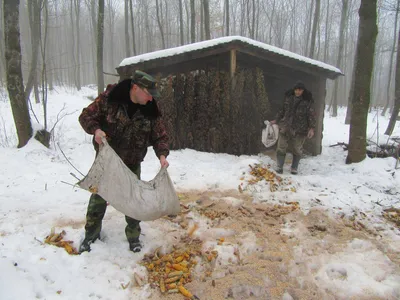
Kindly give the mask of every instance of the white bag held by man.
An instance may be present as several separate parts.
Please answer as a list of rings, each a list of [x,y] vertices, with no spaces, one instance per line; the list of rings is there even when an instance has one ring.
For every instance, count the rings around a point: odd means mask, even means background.
[[[101,146],[99,152],[89,172],[85,178],[77,183],[80,187],[93,193],[97,193],[112,205],[115,209],[128,216],[137,220],[144,221],[148,221],[155,220],[166,215],[177,215],[180,211],[180,205],[179,200],[166,168],[162,168],[153,180],[146,182],[139,179],[124,163],[116,153],[109,145],[104,138]]]
[[[266,126],[267,127],[262,130],[262,142],[266,148],[267,148],[271,147],[275,145],[278,139],[279,133],[279,128],[277,124],[272,124],[268,121],[267,120],[263,122]]]

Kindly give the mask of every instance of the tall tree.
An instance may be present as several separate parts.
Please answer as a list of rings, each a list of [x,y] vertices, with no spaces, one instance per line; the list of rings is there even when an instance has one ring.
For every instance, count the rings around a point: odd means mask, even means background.
[[[247,0],[246,6],[247,8],[247,21],[249,34],[250,38],[254,39],[255,31],[255,19],[256,11],[255,13],[256,8],[255,4],[255,0],[252,0],[252,1],[251,5],[249,0]]]
[[[161,35],[162,41],[162,48],[165,49],[166,47],[165,41],[163,28],[162,21],[160,15],[159,2],[160,1],[156,0],[156,9],[157,21]]]
[[[109,45],[114,45],[114,41],[116,37],[115,30],[115,25],[117,21],[116,19],[119,8],[120,3],[119,0],[107,0],[106,5],[107,9],[106,10],[108,13],[108,18],[104,20],[108,20],[109,24],[107,24],[108,30],[109,28],[108,39],[106,45],[106,51],[104,52],[108,53],[108,60],[106,59],[107,64],[104,66],[110,70],[114,69],[115,65],[115,53],[117,50],[115,46],[111,46]],[[104,25],[103,27],[103,32],[104,30]]]
[[[339,33],[339,45],[338,54],[337,58],[336,65],[339,69],[342,69],[342,59],[344,55],[344,46],[345,38],[344,40],[345,34],[346,29],[347,31],[348,9],[348,0],[342,0],[342,6],[341,17]],[[335,80],[334,86],[334,90],[333,94],[332,103],[333,110],[332,115],[333,117],[337,117],[338,96],[339,78]]]
[[[184,34],[183,17],[183,5],[182,1],[184,0],[179,0],[179,22],[180,40],[180,45],[184,45]]]
[[[312,12],[314,5],[315,0],[312,0],[311,3],[308,1],[309,2],[311,6],[308,13],[309,13],[309,18],[307,24],[307,28],[306,26],[304,34],[306,35],[306,42],[304,46],[304,55],[307,55],[308,51],[308,47],[311,36],[312,28]]]
[[[325,23],[325,39],[324,56],[323,61],[326,62],[327,62],[328,57],[329,39],[329,29],[328,31],[329,25],[329,18],[331,17],[329,11],[330,13],[330,2],[331,1],[327,0],[327,9]]]
[[[190,0],[190,4],[191,18],[191,43],[195,43],[196,40],[195,35],[196,29],[195,25],[196,20],[195,5],[195,0]]]
[[[4,0],[3,4],[5,45],[6,70],[7,82],[7,87],[9,95],[11,107],[16,128],[18,137],[18,148],[25,146],[32,136],[32,129],[28,107],[27,101],[25,101],[25,98],[21,65],[22,56],[21,55],[19,19],[19,12],[20,0]]]
[[[210,24],[210,14],[209,1],[207,0],[202,0],[204,1],[203,6],[204,4],[204,16],[205,34],[205,38],[206,40],[210,40],[211,39]]]
[[[297,24],[296,9],[296,0],[293,0],[291,3],[290,12],[291,10],[290,19],[290,23],[291,21],[290,28],[290,35],[289,50],[293,52],[296,52],[296,45],[295,41]]]
[[[31,33],[31,40],[32,54],[29,74],[27,82],[25,89],[25,93],[26,101],[29,101],[30,94],[35,84],[37,89],[37,68],[39,49],[40,40],[41,12],[42,0],[33,0],[28,2],[28,11],[29,21]],[[36,97],[36,101],[37,103],[40,97]]]
[[[395,97],[394,106],[388,126],[385,132],[386,135],[391,135],[393,132],[395,125],[396,121],[398,117],[400,106],[400,51],[397,51],[396,61],[395,80]],[[400,49],[400,30],[399,30],[397,42],[397,49]]]
[[[73,81],[76,86],[76,68],[77,62],[76,64],[75,41],[75,29],[74,29],[76,26],[74,18],[74,0],[73,0],[68,3],[70,4],[69,11],[70,22],[71,26],[71,30],[69,30],[70,38],[71,36],[71,41],[69,46],[71,47],[69,52],[71,56],[71,60],[72,66],[70,69],[71,74],[72,73],[70,77]]]
[[[97,37],[97,72],[98,92],[99,94],[104,91],[104,85],[103,64],[103,49],[104,27],[104,0],[99,0],[98,5],[98,10]]]
[[[230,35],[230,31],[229,16],[230,12],[229,7],[229,0],[225,0],[225,25],[226,30],[225,35],[228,36]]]
[[[50,145],[50,139],[51,135],[47,128],[47,121],[48,117],[47,112],[47,89],[48,91],[47,72],[48,74],[47,67],[46,53],[48,46],[48,32],[49,24],[48,26],[49,21],[48,0],[43,0],[42,4],[42,8],[44,13],[43,25],[44,29],[43,36],[43,40],[41,34],[40,38],[41,42],[40,45],[42,66],[41,71],[41,86],[42,102],[44,122],[44,128],[36,133],[35,138],[41,142],[41,143],[47,147],[51,146]]]
[[[185,0],[184,5],[185,5],[186,19],[186,40],[188,44],[190,40],[190,12],[188,2],[188,0]]]
[[[200,3],[200,31],[199,29],[200,33],[200,41],[203,41],[204,39],[204,4],[203,0],[201,0]]]
[[[165,31],[164,33],[166,38],[165,40],[166,42],[166,46],[167,48],[170,43],[169,40],[171,33],[170,35],[171,30],[170,28],[172,22],[168,22],[168,21],[166,22]],[[168,4],[171,3],[167,0],[165,0],[165,20],[170,20],[169,19],[169,8]],[[162,1],[160,2],[161,14],[161,20],[164,20],[164,18],[162,12]]]
[[[75,24],[76,33],[75,31],[76,39],[76,60],[75,77],[75,81],[78,92],[81,88],[81,60],[80,58],[81,54],[80,33],[81,30],[80,25],[80,0],[74,0],[75,18],[76,26]]]
[[[359,10],[359,28],[355,62],[354,79],[354,89],[351,99],[352,106],[348,155],[346,159],[346,163],[355,163],[364,160],[366,156],[366,138],[367,118],[370,98],[371,79],[373,68],[376,38],[378,32],[377,23],[377,0],[361,0],[361,4]]]
[[[133,55],[135,55],[137,54],[135,41],[135,37],[134,22],[133,5],[132,1],[134,0],[129,0],[130,12],[131,18],[131,25],[132,37],[133,51]]]
[[[312,58],[314,58],[315,49],[316,35],[319,22],[320,10],[321,1],[320,0],[316,0],[316,4],[314,16],[312,31],[311,41],[309,57]]]
[[[3,23],[4,25],[3,18],[3,0],[0,0],[0,24],[2,25],[0,28],[0,53],[5,53],[4,46],[4,31]],[[4,73],[6,69],[6,64],[4,55],[0,55],[0,87],[3,83],[3,78],[5,78],[5,73]]]
[[[398,21],[400,6],[400,0],[398,0],[395,15],[395,20],[393,36],[391,51],[390,56],[390,64],[388,74],[387,84],[386,91],[386,103],[382,112],[382,116],[385,116],[387,110],[390,104],[391,93],[390,92],[391,83],[393,67],[393,63],[396,44],[396,39],[397,31]]]
[[[130,46],[129,27],[129,0],[124,0],[124,20],[125,38],[125,55],[126,57],[130,57]]]

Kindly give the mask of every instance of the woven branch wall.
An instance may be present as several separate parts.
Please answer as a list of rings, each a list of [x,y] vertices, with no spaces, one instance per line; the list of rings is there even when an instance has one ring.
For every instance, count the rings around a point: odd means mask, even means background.
[[[160,104],[170,137],[170,143],[171,149],[178,149],[189,148],[201,151],[233,154],[238,155],[259,153],[262,148],[261,139],[261,133],[270,105],[266,90],[263,72],[258,69],[239,69],[234,79],[231,79],[229,72],[214,70],[202,70],[168,77],[161,80],[161,96]],[[236,81],[232,90],[232,80]]]

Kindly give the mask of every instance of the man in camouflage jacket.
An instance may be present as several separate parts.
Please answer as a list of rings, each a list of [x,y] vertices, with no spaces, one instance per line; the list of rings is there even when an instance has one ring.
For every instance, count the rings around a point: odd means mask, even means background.
[[[109,144],[131,170],[140,178],[141,164],[147,152],[147,146],[152,145],[162,167],[168,167],[167,157],[169,152],[168,136],[162,119],[160,110],[155,99],[160,96],[156,86],[156,81],[152,76],[140,71],[136,71],[132,79],[123,80],[117,84],[107,86],[106,90],[97,97],[94,102],[82,111],[79,121],[83,129],[89,134],[94,135],[93,142],[97,154],[103,138],[106,138]],[[90,251],[90,244],[100,237],[102,222],[106,209],[107,201],[97,194],[92,194],[89,201],[86,218],[85,233],[85,238],[80,247],[80,252]],[[139,252],[142,246],[139,240],[141,230],[139,221],[125,215],[127,225],[125,231],[129,243],[130,251]]]
[[[310,139],[314,136],[315,124],[316,124],[313,106],[313,100],[311,92],[306,89],[304,84],[300,81],[295,84],[293,88],[286,92],[283,107],[278,113],[275,120],[271,121],[272,124],[279,123],[279,136],[277,150],[277,173],[283,173],[283,167],[289,143],[292,143],[293,159],[291,169],[291,174],[297,174],[298,170],[298,166],[302,155],[302,148],[306,137]]]

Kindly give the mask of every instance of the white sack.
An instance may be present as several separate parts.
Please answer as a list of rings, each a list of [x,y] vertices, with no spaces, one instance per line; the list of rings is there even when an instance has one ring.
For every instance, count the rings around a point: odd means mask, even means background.
[[[279,133],[279,128],[277,124],[273,124],[273,125],[268,121],[267,120],[263,122],[266,126],[267,127],[262,130],[262,142],[265,146],[267,148],[271,147],[275,145],[278,139]]]
[[[81,188],[98,194],[111,204],[115,209],[128,216],[138,220],[145,221],[155,220],[166,215],[174,215],[180,213],[180,202],[166,168],[162,168],[153,180],[146,182],[139,179],[124,163],[104,139],[99,152],[89,172],[85,178],[77,183]]]

